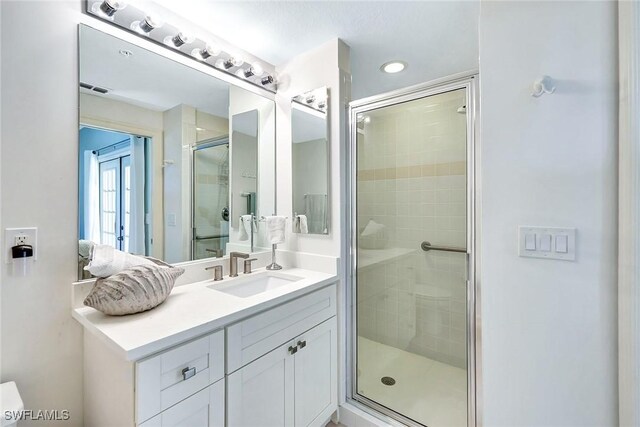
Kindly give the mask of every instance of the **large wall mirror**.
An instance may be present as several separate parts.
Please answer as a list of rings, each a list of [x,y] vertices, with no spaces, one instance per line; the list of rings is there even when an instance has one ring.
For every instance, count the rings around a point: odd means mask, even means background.
[[[235,86],[168,58],[87,26],[81,24],[79,75],[80,84],[79,179],[79,277],[87,279],[88,273],[81,268],[87,263],[91,247],[96,244],[109,245],[124,252],[155,257],[173,263],[224,255],[228,250],[258,251],[267,246],[257,220],[248,237],[240,232],[241,217],[247,214],[270,215],[275,211],[275,108],[273,100],[248,90]]]
[[[328,89],[324,87],[300,95],[293,98],[291,104],[292,142],[292,180],[293,232],[304,234],[329,234],[329,153],[327,112],[328,108]]]

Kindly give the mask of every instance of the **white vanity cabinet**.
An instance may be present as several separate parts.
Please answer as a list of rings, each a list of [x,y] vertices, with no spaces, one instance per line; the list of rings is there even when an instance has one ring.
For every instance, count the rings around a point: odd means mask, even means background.
[[[320,426],[325,424],[337,406],[337,361],[336,318],[333,317],[227,376],[227,426],[232,427]]]
[[[84,425],[111,427],[227,427],[323,426],[337,408],[337,349],[336,288],[333,284],[248,316],[218,330],[161,351],[140,360],[128,361],[113,352],[95,335],[85,330],[84,354]]]
[[[332,285],[227,327],[227,426],[232,427],[252,427],[291,426],[302,427],[325,424],[337,406],[337,364],[336,286]]]

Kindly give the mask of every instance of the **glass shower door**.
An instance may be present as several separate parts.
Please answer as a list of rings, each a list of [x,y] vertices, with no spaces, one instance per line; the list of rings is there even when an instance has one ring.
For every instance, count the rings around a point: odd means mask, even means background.
[[[467,199],[468,123],[466,113],[467,87],[368,109],[362,108],[355,116],[355,195],[356,201],[355,224],[355,299],[356,311],[354,398],[386,414],[409,423],[436,426],[467,426],[468,377],[467,282],[467,246],[468,242]]]
[[[223,255],[229,239],[228,211],[229,201],[229,150],[228,139],[224,139],[198,145],[193,150],[193,170],[192,225],[193,229],[192,252],[192,260],[200,259]]]

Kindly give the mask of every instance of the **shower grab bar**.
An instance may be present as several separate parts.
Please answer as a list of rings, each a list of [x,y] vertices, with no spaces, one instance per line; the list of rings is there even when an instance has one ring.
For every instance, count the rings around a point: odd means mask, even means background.
[[[199,241],[200,240],[206,240],[219,238],[223,238],[230,237],[227,235],[209,235],[205,236],[195,236],[195,240]]]
[[[448,252],[463,253],[467,253],[467,252],[466,248],[460,248],[444,246],[434,246],[429,242],[424,240],[421,244],[421,249],[424,251],[428,251],[432,250]]]

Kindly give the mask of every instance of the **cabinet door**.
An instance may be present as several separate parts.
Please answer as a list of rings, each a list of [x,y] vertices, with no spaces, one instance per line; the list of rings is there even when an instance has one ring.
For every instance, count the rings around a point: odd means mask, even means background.
[[[221,380],[171,407],[154,417],[139,425],[139,427],[224,427],[225,415],[225,381]]]
[[[227,378],[227,423],[228,427],[281,427],[294,425],[294,407],[293,403],[294,393],[294,356],[289,349],[293,344],[285,344],[231,374]]]
[[[298,349],[295,355],[295,427],[301,427],[324,425],[337,407],[337,327],[336,318],[333,317],[300,336],[296,341]]]

